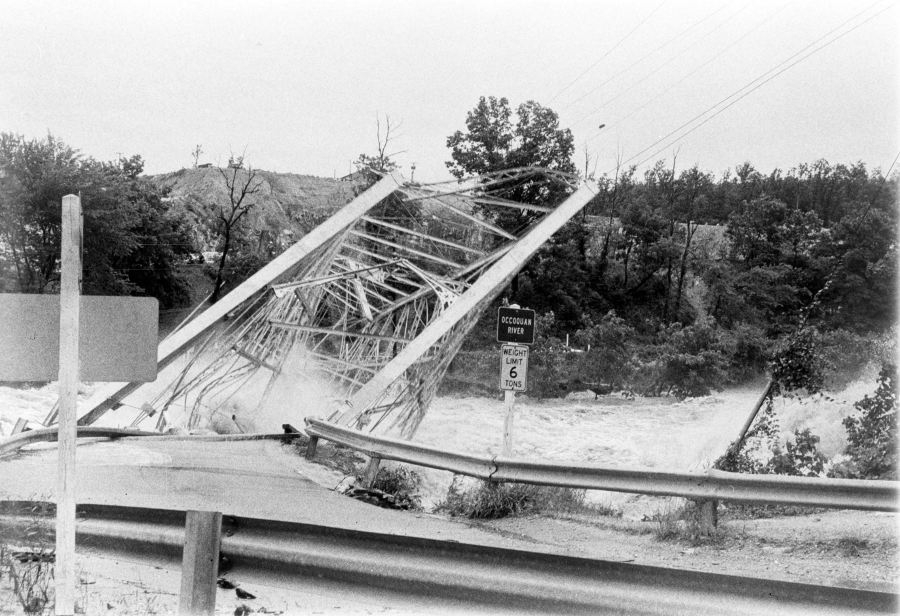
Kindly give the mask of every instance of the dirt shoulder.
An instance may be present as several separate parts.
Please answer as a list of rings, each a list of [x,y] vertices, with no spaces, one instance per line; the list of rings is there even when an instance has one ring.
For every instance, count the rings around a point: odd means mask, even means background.
[[[683,521],[676,522],[671,537],[661,540],[661,522],[648,515],[639,516],[627,513],[644,510],[667,510],[675,514],[684,500],[635,496],[618,510],[626,512],[624,517],[593,511],[571,514],[532,514],[492,520],[474,520],[437,514],[398,512],[398,515],[416,515],[447,519],[516,542],[525,542],[536,550],[590,558],[805,583],[897,592],[900,579],[899,520],[897,514],[846,510],[808,510],[798,515],[775,515],[719,504],[719,522],[713,537],[687,539]],[[303,470],[324,486],[332,488],[344,477],[344,485],[350,482],[355,470],[361,472],[366,458],[347,449],[321,444],[314,463],[321,471]]]
[[[663,540],[657,538],[658,522],[583,515],[554,517],[538,516],[517,517],[471,523],[482,529],[530,541],[545,548],[551,547],[584,557],[787,581],[896,592],[898,579],[897,515],[852,511],[832,511],[813,514],[755,519],[721,519],[715,537],[693,541],[675,538]]]

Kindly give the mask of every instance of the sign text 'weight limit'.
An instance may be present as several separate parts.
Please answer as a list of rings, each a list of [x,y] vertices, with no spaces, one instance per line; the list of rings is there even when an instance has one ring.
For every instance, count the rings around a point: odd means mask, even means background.
[[[528,347],[516,345],[501,345],[501,363],[500,386],[500,390],[519,391],[526,391],[527,387]]]

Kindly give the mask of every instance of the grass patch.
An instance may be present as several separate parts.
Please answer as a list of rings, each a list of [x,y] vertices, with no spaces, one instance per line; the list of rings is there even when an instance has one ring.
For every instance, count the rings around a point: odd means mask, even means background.
[[[659,541],[678,541],[696,545],[703,543],[719,543],[724,540],[725,534],[721,526],[707,528],[703,523],[702,506],[700,502],[689,501],[678,507],[668,500],[664,508],[652,516],[654,538]]]
[[[553,515],[578,514],[611,515],[619,518],[621,513],[606,505],[593,505],[586,502],[586,491],[571,488],[540,486],[518,483],[495,483],[483,481],[467,489],[458,475],[453,481],[444,500],[436,507],[435,511],[472,519],[494,519],[525,514],[546,514]]]
[[[24,514],[24,526],[0,526],[0,571],[6,574],[6,580],[12,595],[18,602],[25,614],[41,614],[50,609],[54,596],[54,574],[55,554],[54,521],[55,505],[47,502],[22,502],[10,507],[7,511],[11,513]]]
[[[818,515],[828,511],[828,509],[811,507],[780,505],[754,505],[728,504],[724,506],[720,503],[719,510],[720,518],[739,520],[756,519],[766,519],[778,517],[783,517],[813,515]]]
[[[418,473],[403,466],[384,467],[380,468],[372,485],[372,490],[378,490],[386,494],[394,496],[396,501],[409,503],[411,509],[421,509],[421,498],[417,493],[420,480]]]

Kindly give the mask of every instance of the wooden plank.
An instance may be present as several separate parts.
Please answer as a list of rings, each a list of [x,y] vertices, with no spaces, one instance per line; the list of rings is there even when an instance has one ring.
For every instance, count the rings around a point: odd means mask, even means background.
[[[381,458],[374,456],[370,457],[370,458],[361,481],[363,487],[370,489],[373,487],[380,467]]]
[[[180,616],[213,616],[215,612],[216,586],[221,538],[222,513],[216,512],[188,510],[186,514],[185,537],[182,564],[179,609]]]
[[[589,185],[583,182],[581,187],[561,204],[521,239],[500,259],[486,271],[452,304],[435,319],[382,370],[371,379],[351,397],[348,410],[338,418],[338,423],[348,422],[355,414],[363,412],[398,378],[462,319],[484,300],[508,283],[534,253],[560,228],[576,213],[581,210],[597,192]]]
[[[74,608],[76,581],[75,576],[75,469],[77,402],[79,378],[79,323],[81,274],[82,218],[80,197],[67,194],[62,200],[60,304],[59,330],[60,334],[59,357],[59,410],[58,455],[56,545],[54,574],[55,582],[55,614],[63,616],[74,616]]]
[[[387,175],[380,180],[264,267],[197,317],[178,332],[165,340],[159,345],[157,355],[158,369],[161,370],[192,345],[228,314],[262,291],[297,264],[302,259],[336,237],[400,186],[403,178]],[[115,384],[99,388],[86,406],[87,412],[78,423],[89,426],[125,396],[137,389],[140,385],[135,382],[125,385]]]

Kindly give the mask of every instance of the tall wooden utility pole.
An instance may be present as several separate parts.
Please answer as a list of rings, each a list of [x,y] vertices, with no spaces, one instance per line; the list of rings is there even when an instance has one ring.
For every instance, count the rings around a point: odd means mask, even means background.
[[[75,580],[75,464],[77,401],[79,378],[79,328],[81,277],[82,215],[80,197],[67,194],[62,201],[60,311],[59,386],[60,409],[59,414],[56,550],[55,559],[55,613],[59,616],[74,616]]]

